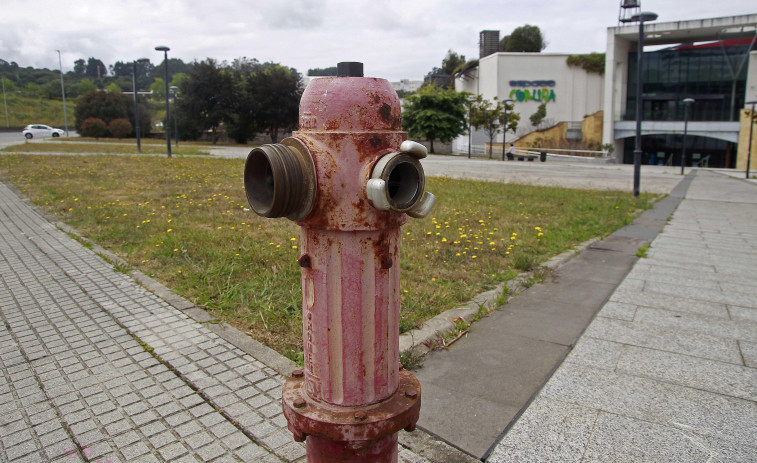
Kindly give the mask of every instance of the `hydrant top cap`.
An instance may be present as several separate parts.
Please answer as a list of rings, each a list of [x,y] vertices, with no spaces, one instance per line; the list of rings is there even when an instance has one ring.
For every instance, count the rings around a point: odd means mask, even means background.
[[[350,132],[381,131],[401,131],[401,105],[396,92],[387,80],[378,78],[354,77],[349,78],[339,77],[326,77],[312,80],[303,93],[300,105],[300,131],[343,131]]]
[[[337,64],[337,77],[364,77],[363,68],[363,63],[359,62],[341,62]]]

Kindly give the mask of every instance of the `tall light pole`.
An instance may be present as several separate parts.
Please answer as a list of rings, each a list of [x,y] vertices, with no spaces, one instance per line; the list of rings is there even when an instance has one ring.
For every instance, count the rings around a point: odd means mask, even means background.
[[[683,143],[681,163],[681,175],[685,175],[684,174],[686,159],[687,137],[687,131],[689,116],[690,109],[690,105],[696,101],[691,98],[687,98],[683,100],[685,107],[685,119],[684,130]]]
[[[503,138],[502,157],[502,161],[505,161],[506,145],[506,135],[508,122],[507,117],[507,104],[515,100],[509,99],[503,100],[504,106],[504,113],[503,134]]]
[[[636,113],[636,131],[634,155],[634,168],[633,191],[633,196],[638,198],[640,187],[640,169],[642,153],[641,144],[642,102],[642,83],[643,59],[644,37],[644,21],[655,21],[658,17],[657,13],[647,12],[642,12],[634,15],[625,22],[639,22],[639,31],[637,53]]]
[[[154,48],[157,51],[164,51],[165,81],[166,112],[165,129],[167,145],[167,151],[168,159],[172,157],[171,151],[170,130],[169,94],[168,71],[167,51],[171,49],[166,46],[159,46]]]
[[[137,69],[138,63],[143,63],[149,60],[145,58],[134,61],[133,66],[133,88],[134,94],[135,116],[135,130],[138,151],[141,155],[140,122],[138,99],[137,78]]]
[[[757,104],[757,100],[747,101],[745,105],[751,105],[751,111],[749,119],[750,125],[749,139],[748,146],[748,155],[746,169],[746,179],[749,179],[750,166],[751,162],[752,143],[753,127],[755,124],[755,104]]]
[[[176,114],[177,108],[177,102],[178,86],[171,86],[170,89],[173,96],[173,101],[174,99],[173,105],[174,113],[173,111],[174,131],[174,142],[176,147],[179,147],[177,118]]]
[[[471,150],[472,128],[472,104],[477,100],[475,99],[470,99],[468,100],[469,104],[469,133],[468,154],[468,159],[471,159]]]
[[[69,134],[67,122],[66,103],[63,75],[61,56],[60,50],[56,50],[59,56],[59,64],[61,84],[62,96],[63,103],[64,119],[65,129],[66,135],[68,138]]]
[[[9,119],[6,100],[4,82],[4,77],[2,77],[2,84],[3,98],[5,111],[6,127],[7,128],[9,128]]]

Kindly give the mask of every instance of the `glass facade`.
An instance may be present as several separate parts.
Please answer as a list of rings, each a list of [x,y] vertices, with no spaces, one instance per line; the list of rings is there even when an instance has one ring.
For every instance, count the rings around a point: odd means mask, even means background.
[[[736,160],[735,144],[721,140],[707,137],[693,136],[689,134],[687,138],[686,165],[691,166],[719,168],[734,168]],[[641,164],[646,165],[657,165],[680,166],[683,143],[683,134],[659,134],[657,135],[646,135],[642,137],[642,155]],[[634,137],[624,138],[624,156],[623,163],[632,164],[635,141]]]
[[[643,85],[643,120],[660,121],[684,121],[684,105],[681,101],[686,98],[694,98],[697,102],[691,106],[690,121],[721,121],[738,120],[738,113],[745,97],[747,65],[743,65],[734,85],[734,81],[729,65],[736,71],[752,46],[752,39],[744,39],[694,45],[681,45],[644,54]],[[627,94],[625,120],[636,120],[637,53],[632,51],[629,55]]]

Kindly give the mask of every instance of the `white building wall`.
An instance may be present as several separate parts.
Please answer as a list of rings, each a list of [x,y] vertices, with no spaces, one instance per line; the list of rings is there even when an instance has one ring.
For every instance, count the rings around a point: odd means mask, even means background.
[[[531,91],[544,88],[555,91],[555,100],[547,102],[547,118],[556,122],[567,121],[581,121],[586,116],[602,109],[604,89],[603,76],[587,72],[581,68],[567,66],[568,54],[518,53],[498,53],[482,58],[479,62],[478,75],[463,77],[456,79],[456,89],[482,95],[486,99],[492,100],[496,95],[500,100],[514,98],[515,111],[521,113],[521,123],[537,110],[542,101],[517,101],[517,90]],[[511,84],[512,81],[521,82],[554,81],[554,86],[525,87]]]
[[[547,102],[547,119],[556,123],[565,121],[580,122],[586,115],[593,114],[603,108],[605,87],[603,75],[589,73],[579,67],[572,67],[567,65],[568,54],[522,53],[504,53],[500,52],[480,59],[478,68],[455,80],[455,90],[470,92],[492,101],[495,96],[500,100],[507,99],[514,99],[514,110],[520,114],[519,132],[530,127],[529,117],[536,112],[542,101],[518,101],[518,91],[530,91],[546,89],[555,93],[555,100]],[[527,86],[511,85],[512,81],[521,82],[553,81],[555,86]],[[467,136],[465,142],[467,148]]]

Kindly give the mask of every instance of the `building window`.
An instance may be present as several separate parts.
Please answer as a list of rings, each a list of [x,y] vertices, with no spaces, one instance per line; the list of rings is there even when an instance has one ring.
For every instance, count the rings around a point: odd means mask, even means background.
[[[690,121],[721,121],[738,120],[739,102],[744,101],[746,85],[747,65],[743,66],[736,80],[735,99],[732,99],[733,81],[724,50],[736,68],[752,45],[752,39],[726,40],[721,48],[720,42],[714,42],[691,45],[686,44],[651,52],[645,52],[642,95],[644,96],[643,119],[657,121],[679,121],[684,119],[684,106],[682,102],[683,98],[695,98],[696,104],[691,108]],[[629,52],[628,79],[625,120],[636,120],[636,74],[637,52]]]

